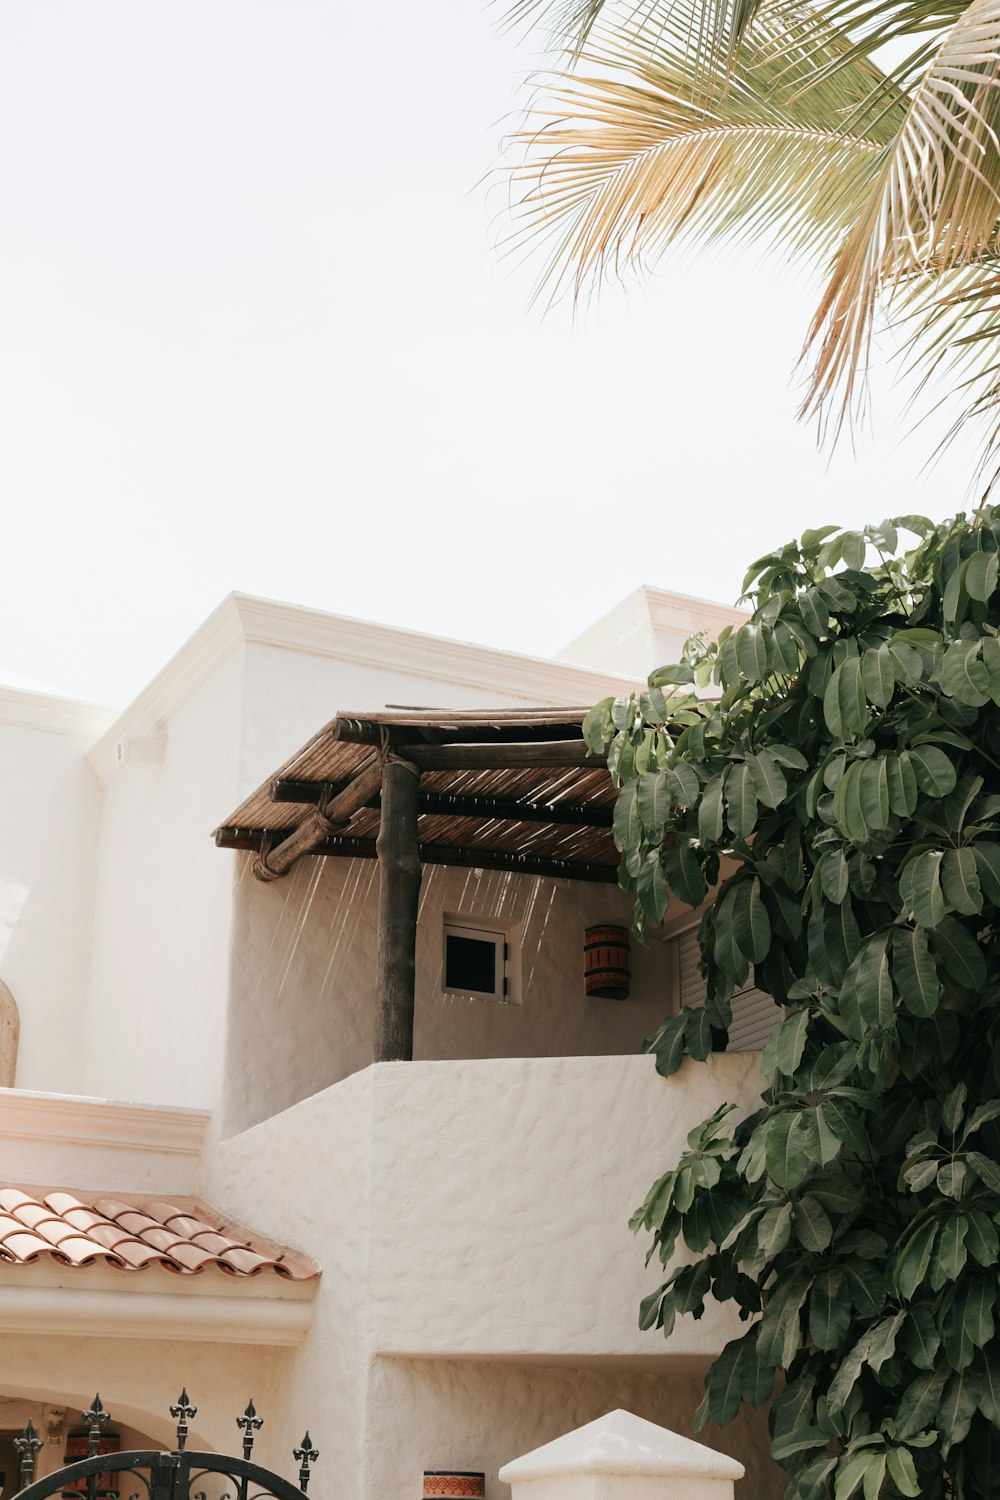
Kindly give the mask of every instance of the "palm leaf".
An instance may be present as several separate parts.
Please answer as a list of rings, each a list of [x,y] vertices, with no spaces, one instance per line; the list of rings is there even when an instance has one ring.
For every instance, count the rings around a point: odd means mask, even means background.
[[[701,60],[687,44],[701,9],[696,0],[677,0],[656,20],[621,31],[598,27],[583,55],[580,72],[556,75],[537,95],[530,126],[520,137],[525,157],[513,174],[520,188],[517,244],[547,240],[551,252],[538,290],[550,301],[569,285],[576,294],[611,271],[652,263],[673,240],[698,237],[779,235],[786,249],[814,254],[831,254],[861,210],[882,156],[904,112],[901,100],[873,127],[863,131],[851,121],[883,77],[869,60],[860,58],[812,87],[813,51],[788,43],[789,3],[762,10],[744,41],[737,74],[718,71],[707,88]],[[825,56],[836,56],[847,43],[829,33]],[[812,13],[799,5],[799,16],[812,27]]]
[[[935,50],[932,62],[917,87],[865,207],[841,248],[809,336],[809,347],[819,348],[805,409],[828,415],[832,406],[838,427],[849,408],[857,379],[866,370],[875,313],[912,273],[924,271],[940,276],[979,257],[989,247],[1000,213],[1000,78],[1000,0],[972,0]]]

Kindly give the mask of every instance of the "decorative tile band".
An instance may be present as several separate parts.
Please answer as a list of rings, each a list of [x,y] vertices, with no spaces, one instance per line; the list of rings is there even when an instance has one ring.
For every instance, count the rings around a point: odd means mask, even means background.
[[[483,1500],[485,1489],[485,1476],[484,1472],[444,1470],[446,1471],[423,1471],[423,1500]]]

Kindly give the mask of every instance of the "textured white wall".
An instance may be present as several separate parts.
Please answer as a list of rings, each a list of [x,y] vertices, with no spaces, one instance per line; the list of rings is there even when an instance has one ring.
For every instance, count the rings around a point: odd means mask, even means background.
[[[370,1416],[362,1494],[392,1500],[417,1500],[423,1468],[485,1471],[487,1500],[509,1500],[510,1488],[498,1480],[497,1471],[504,1463],[619,1407],[692,1438],[691,1419],[704,1391],[699,1375],[641,1373],[618,1369],[558,1368],[499,1363],[378,1359],[373,1367],[368,1402]],[[711,1426],[697,1440],[738,1459],[746,1468],[745,1478],[736,1485],[736,1500],[779,1500],[785,1489],[785,1475],[771,1459],[765,1414],[747,1411],[723,1431]]]
[[[323,1483],[329,1493],[348,1491],[373,1500],[412,1500],[419,1471],[480,1449],[490,1470],[547,1438],[620,1403],[685,1430],[699,1396],[689,1378],[741,1325],[727,1312],[710,1309],[699,1323],[683,1318],[669,1341],[637,1331],[637,1304],[656,1272],[643,1270],[643,1246],[627,1230],[627,1217],[653,1180],[678,1155],[688,1129],[727,1098],[747,1112],[757,1102],[756,1056],[717,1057],[664,1082],[645,1056],[376,1065],[207,1150],[199,1190],[226,1212],[313,1255],[324,1266],[311,1334],[282,1376],[279,1425],[305,1412],[324,1458]],[[717,1443],[764,1473],[762,1418],[741,1437],[726,1430]],[[745,1500],[769,1500],[773,1492],[762,1483]]]
[[[19,1010],[21,1023],[16,1082],[22,1088],[81,1091],[83,1074],[81,1062],[86,1002],[86,979],[91,943],[95,849],[100,815],[100,790],[83,758],[87,736],[3,722],[0,726],[0,950],[0,977],[10,988]]]
[[[632,987],[628,1001],[586,998],[583,977],[583,939],[586,926],[606,922],[630,925],[633,903],[614,886],[429,866],[424,871],[418,922],[414,1054],[417,1059],[512,1057],[634,1053],[670,1007],[674,958],[663,942],[632,943]],[[302,859],[285,880],[263,884],[252,878],[249,856],[242,856],[235,910],[228,1038],[225,1121],[227,1132],[242,1129],[368,1065],[372,1057],[375,1005],[378,875],[375,861],[321,858]],[[442,986],[442,927],[446,913],[510,928],[512,999],[502,1002],[444,994]]]
[[[116,1420],[151,1436],[157,1445],[173,1447],[175,1426],[167,1410],[185,1385],[199,1412],[191,1427],[189,1447],[233,1451],[238,1435],[234,1417],[244,1410],[251,1393],[266,1419],[278,1409],[277,1391],[286,1356],[274,1351],[233,1346],[116,1338],[112,1329],[105,1338],[4,1334],[0,1379],[0,1395],[62,1405],[75,1414],[89,1406],[96,1390]],[[287,1478],[294,1478],[288,1436],[274,1420],[274,1432],[262,1432],[261,1456],[272,1455]]]
[[[163,764],[151,768],[127,765],[115,772],[105,788],[99,854],[89,1014],[85,1035],[85,1081],[77,1091],[157,1103],[212,1106],[219,1093],[228,983],[228,941],[232,896],[232,871],[225,856],[215,848],[209,835],[236,796],[241,734],[242,660],[237,651],[173,714],[166,725]]]
[[[713,1055],[704,1065],[689,1063],[669,1081],[657,1076],[651,1056],[591,1057],[382,1065],[374,1069],[373,1168],[371,1310],[375,1346],[380,1352],[467,1356],[647,1360],[662,1355],[696,1361],[721,1348],[738,1323],[730,1312],[709,1305],[702,1320],[681,1318],[668,1343],[637,1329],[638,1301],[657,1284],[659,1265],[643,1268],[644,1247],[626,1225],[650,1184],[682,1154],[688,1131],[726,1099],[748,1114],[760,1101],[758,1054]]]

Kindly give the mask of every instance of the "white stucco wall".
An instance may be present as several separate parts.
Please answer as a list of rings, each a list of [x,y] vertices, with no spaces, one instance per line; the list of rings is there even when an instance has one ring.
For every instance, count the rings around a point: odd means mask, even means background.
[[[228,974],[227,950],[232,896],[232,873],[209,837],[221,809],[229,805],[237,787],[241,729],[242,660],[236,651],[158,728],[165,741],[159,766],[125,765],[106,780],[99,847],[88,1023],[85,1036],[86,1091],[111,1097],[198,1106],[214,1104],[220,1084]]]
[[[0,690],[0,938],[0,977],[9,987],[20,1012],[20,1039],[15,1082],[24,1088],[77,1090],[83,1087],[81,1057],[85,1029],[86,989],[93,921],[94,853],[100,817],[100,791],[84,760],[84,752],[102,718],[100,712],[62,700]]]
[[[696,1375],[642,1373],[619,1369],[541,1367],[501,1363],[377,1359],[372,1367],[368,1403],[369,1418],[362,1492],[365,1497],[410,1500],[419,1495],[422,1469],[484,1470],[487,1500],[509,1500],[510,1489],[496,1477],[504,1463],[619,1407],[692,1438],[691,1418],[703,1394],[702,1380]],[[745,1478],[736,1485],[736,1500],[781,1500],[787,1477],[770,1458],[765,1414],[747,1410],[724,1431],[713,1426],[698,1435],[698,1440],[739,1460],[746,1468]]]
[[[432,866],[424,870],[418,921],[414,1056],[419,1059],[558,1056],[634,1053],[672,1005],[673,954],[662,941],[631,945],[631,996],[623,1002],[585,997],[583,975],[583,945],[586,926],[609,922],[630,926],[633,902],[615,886]],[[304,858],[283,881],[262,884],[252,877],[250,856],[238,856],[241,870],[234,917],[224,1120],[227,1132],[243,1129],[371,1063],[375,1012],[378,871],[374,860]],[[504,928],[509,938],[511,994],[506,1002],[445,994],[442,985],[443,949],[442,930],[446,915]]]
[[[726,1097],[748,1111],[758,1099],[757,1057],[745,1054],[687,1066],[671,1081],[660,1080],[646,1056],[412,1063],[374,1066],[235,1137],[213,1141],[205,1156],[199,1190],[210,1202],[315,1256],[323,1266],[311,1334],[287,1367],[279,1400],[286,1415],[316,1410],[312,1434],[331,1459],[323,1480],[333,1493],[345,1488],[375,1500],[411,1500],[420,1470],[479,1453],[487,1469],[619,1403],[685,1430],[700,1394],[691,1378],[741,1325],[725,1311],[710,1309],[699,1323],[683,1318],[669,1341],[637,1331],[637,1306],[656,1272],[643,1270],[643,1247],[627,1230],[627,1217],[653,1180],[678,1155],[687,1131]],[[717,1441],[763,1473],[766,1441],[760,1417]],[[745,1500],[768,1500],[775,1492],[762,1483]]]

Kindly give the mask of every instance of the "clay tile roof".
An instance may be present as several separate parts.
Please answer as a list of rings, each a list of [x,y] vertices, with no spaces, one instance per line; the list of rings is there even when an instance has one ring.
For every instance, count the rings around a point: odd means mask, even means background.
[[[183,1276],[209,1269],[233,1277],[246,1277],[268,1272],[286,1280],[307,1281],[319,1276],[319,1267],[306,1256],[271,1243],[226,1222],[217,1213],[199,1201],[183,1199],[170,1202],[132,1197],[130,1201],[108,1196],[84,1197],[65,1191],[0,1187],[0,1264],[30,1264],[48,1258],[62,1265],[83,1266],[99,1263],[125,1271],[139,1271],[154,1263]]]

